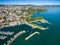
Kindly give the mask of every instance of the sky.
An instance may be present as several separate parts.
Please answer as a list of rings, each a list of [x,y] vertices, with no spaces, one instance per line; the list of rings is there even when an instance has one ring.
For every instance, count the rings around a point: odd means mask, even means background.
[[[33,5],[60,5],[60,0],[0,0],[0,4],[7,4],[7,5],[11,4],[24,5],[32,4]]]

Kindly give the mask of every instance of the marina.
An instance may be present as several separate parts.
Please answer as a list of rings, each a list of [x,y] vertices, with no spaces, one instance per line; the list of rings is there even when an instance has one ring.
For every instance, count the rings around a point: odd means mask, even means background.
[[[0,31],[0,34],[5,35],[13,35],[15,33],[13,32],[8,32],[10,31],[4,32],[6,31]]]
[[[7,40],[7,45],[9,45],[19,36],[27,32],[24,30],[17,33],[17,34],[12,37],[14,38],[11,38],[8,42]],[[5,45],[5,44],[4,43],[4,45]]]

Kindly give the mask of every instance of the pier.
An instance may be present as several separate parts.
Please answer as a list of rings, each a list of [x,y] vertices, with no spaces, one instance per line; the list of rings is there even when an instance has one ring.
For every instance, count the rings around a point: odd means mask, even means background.
[[[41,34],[39,32],[35,32],[31,34],[27,37],[24,39],[27,40],[29,39],[36,34]]]

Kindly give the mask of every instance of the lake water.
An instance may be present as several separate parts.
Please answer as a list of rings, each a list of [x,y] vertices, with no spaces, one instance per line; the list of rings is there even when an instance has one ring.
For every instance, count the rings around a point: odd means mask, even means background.
[[[3,28],[3,29],[1,29],[3,31],[4,30],[5,31],[9,30],[9,31],[14,31],[15,30],[16,31],[17,30],[17,32],[21,30],[26,30],[28,32],[18,37],[11,45],[60,45],[60,7],[48,8],[47,11],[43,12],[34,13],[32,17],[38,17],[38,16],[43,16],[45,19],[48,20],[52,25],[48,25],[48,24],[40,24],[45,27],[45,26],[48,26],[49,28],[49,29],[44,31],[36,28],[35,29],[32,29],[32,27],[29,26],[24,24],[24,25],[21,25],[22,26],[8,27],[8,28]],[[32,33],[36,31],[40,32],[40,34],[39,35],[36,35],[30,38],[29,40],[26,41],[25,38]],[[0,44],[3,43],[2,41],[0,41]],[[5,41],[4,42],[5,42]]]

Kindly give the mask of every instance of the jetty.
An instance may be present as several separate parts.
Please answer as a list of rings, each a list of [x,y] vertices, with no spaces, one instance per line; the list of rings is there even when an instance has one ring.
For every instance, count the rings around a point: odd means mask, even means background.
[[[27,22],[25,22],[25,24],[31,26],[33,28],[37,28],[43,30],[47,30],[48,28],[49,27],[43,28],[45,27],[37,26],[36,24],[36,26],[32,24],[30,24]]]
[[[29,39],[36,34],[41,34],[39,32],[35,32],[31,34],[27,37],[24,39],[27,40]]]

